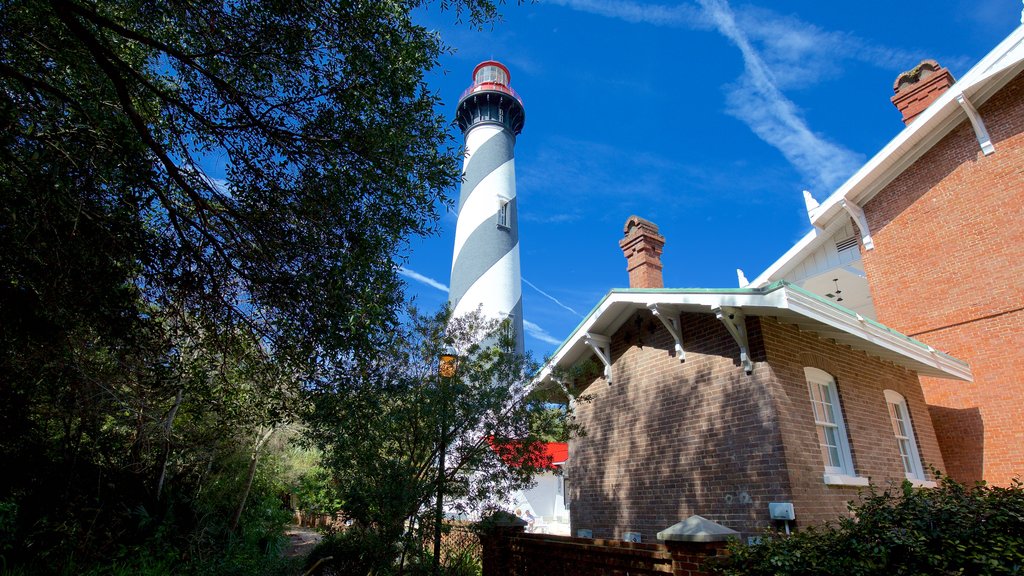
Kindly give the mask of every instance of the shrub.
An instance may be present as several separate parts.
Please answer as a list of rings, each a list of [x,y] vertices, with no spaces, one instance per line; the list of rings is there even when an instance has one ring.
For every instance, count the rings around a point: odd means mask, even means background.
[[[307,558],[307,567],[314,565],[320,558],[332,557],[329,565],[331,573],[341,576],[364,576],[369,573],[378,573],[392,565],[397,555],[397,550],[392,543],[393,539],[383,537],[374,530],[353,526],[343,531],[329,534],[316,546]]]
[[[841,575],[845,576],[936,575],[970,574],[975,575],[1024,574],[1024,490],[1019,478],[1008,487],[991,487],[982,483],[968,488],[940,474],[938,487],[931,489],[916,489],[907,481],[880,493],[872,486],[860,503],[850,503],[853,518],[845,518],[821,527],[807,529],[787,537],[776,533],[766,534],[761,544],[750,546],[734,544],[728,557],[709,567],[714,573],[726,576],[764,576]]]
[[[330,561],[323,564],[321,573],[339,576],[365,576],[370,573],[379,576],[429,576],[433,574],[433,556],[429,544],[416,537],[405,538],[404,544],[394,537],[385,535],[374,529],[353,525],[343,531],[328,534],[306,559],[306,569],[316,564],[319,559],[330,557]],[[469,548],[442,554],[441,574],[445,576],[481,576],[481,564],[478,553]]]

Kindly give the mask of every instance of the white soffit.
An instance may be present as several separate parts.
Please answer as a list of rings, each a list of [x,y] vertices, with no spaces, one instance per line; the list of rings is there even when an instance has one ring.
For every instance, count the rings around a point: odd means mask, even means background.
[[[763,288],[741,289],[619,289],[610,291],[562,344],[537,375],[538,383],[549,379],[558,368],[567,369],[590,356],[593,352],[586,342],[588,335],[598,334],[610,337],[638,310],[647,310],[652,304],[677,314],[683,312],[712,313],[712,309],[725,307],[738,308],[747,316],[773,317],[782,323],[794,325],[800,329],[882,359],[922,375],[959,380],[972,381],[971,371],[966,363],[936,350],[927,345],[789,283],[779,281]]]
[[[800,240],[784,254],[749,284],[750,287],[763,287],[775,281],[784,279],[810,255],[832,240],[837,231],[848,223],[848,219],[835,219],[823,229],[813,228]]]

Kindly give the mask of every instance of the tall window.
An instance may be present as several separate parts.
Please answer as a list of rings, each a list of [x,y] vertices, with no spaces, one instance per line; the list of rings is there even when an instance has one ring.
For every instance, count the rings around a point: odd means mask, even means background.
[[[903,396],[892,390],[885,390],[884,392],[894,435],[896,440],[907,479],[913,480],[924,480],[923,467],[917,450],[915,437],[906,402]]]
[[[817,437],[826,474],[826,482],[829,475],[854,476],[854,471],[839,399],[834,379],[827,373],[817,368],[805,367],[805,376],[807,380],[810,398],[813,409],[816,427]]]

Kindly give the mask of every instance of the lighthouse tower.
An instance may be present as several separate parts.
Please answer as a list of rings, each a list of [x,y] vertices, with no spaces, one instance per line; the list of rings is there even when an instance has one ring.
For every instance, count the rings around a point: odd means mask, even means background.
[[[518,352],[523,352],[523,324],[514,160],[514,141],[525,123],[525,111],[522,101],[510,85],[510,74],[505,66],[495,61],[487,61],[475,66],[472,85],[462,94],[457,109],[457,121],[464,134],[466,151],[463,180],[460,197],[450,287],[450,302],[456,317],[481,307],[484,315],[490,318],[511,318]]]

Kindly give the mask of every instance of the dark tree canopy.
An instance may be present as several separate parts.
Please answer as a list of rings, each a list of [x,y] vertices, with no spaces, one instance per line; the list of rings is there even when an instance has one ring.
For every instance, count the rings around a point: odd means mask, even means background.
[[[114,521],[119,513],[179,494],[201,494],[216,456],[233,443],[245,454],[261,430],[287,417],[299,381],[326,376],[356,352],[368,353],[388,339],[402,295],[394,260],[410,236],[432,233],[447,192],[459,179],[459,157],[448,126],[423,78],[446,48],[436,34],[416,24],[409,13],[428,1],[299,0],[210,2],[198,0],[0,0],[0,283],[0,459],[26,464],[0,478],[0,506],[17,503],[16,532],[39,549],[76,542],[101,555],[96,545],[132,531]],[[497,16],[490,0],[443,0],[440,6],[478,26]]]
[[[436,98],[424,84],[423,73],[445,49],[437,36],[412,22],[407,12],[420,2],[207,2],[97,1],[7,1],[0,16],[2,51],[4,193],[17,203],[6,208],[5,227],[30,250],[46,233],[67,237],[47,215],[55,213],[72,228],[88,218],[107,235],[88,242],[151,302],[180,309],[224,325],[245,323],[279,345],[302,343],[304,353],[350,347],[387,323],[398,290],[390,257],[408,235],[430,233],[436,220],[435,205],[458,177],[457,155],[451,145],[447,120],[435,112]],[[209,179],[200,167],[223,163],[226,175],[222,182]],[[30,278],[24,262],[11,262],[12,276]],[[484,15],[487,7],[470,1],[471,15]],[[48,245],[50,252],[69,247]]]

